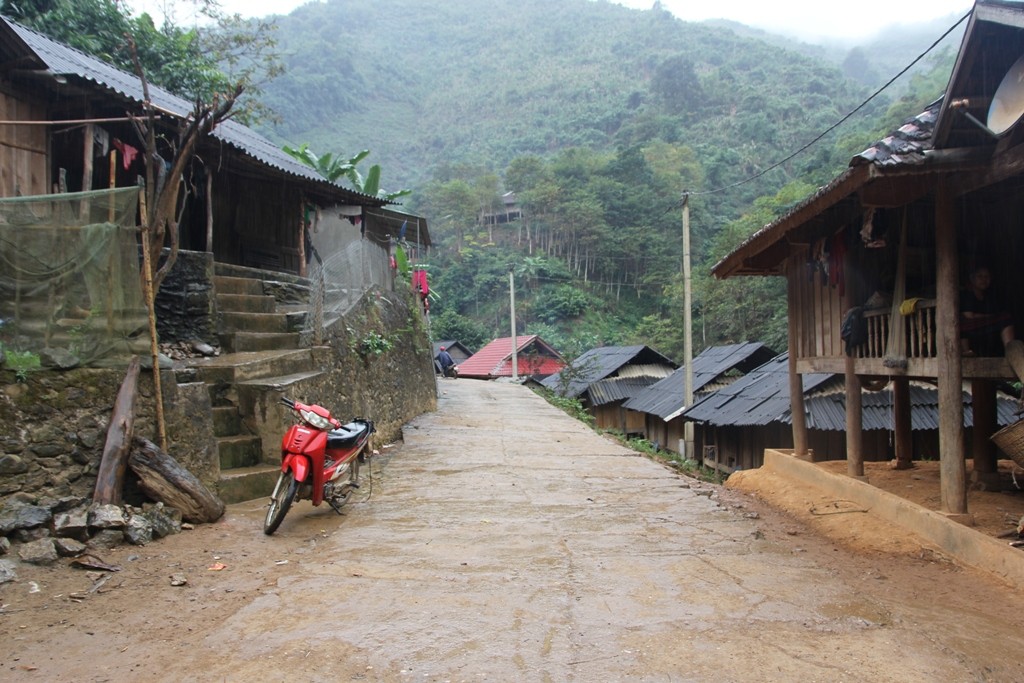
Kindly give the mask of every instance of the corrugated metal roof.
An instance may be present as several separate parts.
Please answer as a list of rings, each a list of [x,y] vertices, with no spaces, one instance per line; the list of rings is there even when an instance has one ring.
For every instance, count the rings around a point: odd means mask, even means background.
[[[788,353],[783,353],[728,386],[701,399],[682,414],[686,419],[715,425],[758,426],[779,420],[780,416],[788,414],[790,405]],[[832,380],[834,375],[827,373],[810,373],[802,375],[804,394]]]
[[[627,400],[657,381],[657,378],[650,376],[635,376],[633,377],[618,377],[600,380],[589,385],[586,393],[589,403],[594,406],[598,406],[613,402]]]
[[[19,39],[56,75],[81,79],[138,105],[144,103],[144,94],[139,78],[90,55],[45,36],[1,16],[0,22]],[[291,157],[278,146],[248,127],[229,119],[216,127],[211,135],[266,165],[288,174],[323,185],[332,192],[341,193],[378,205],[389,203],[327,181],[314,170]],[[149,84],[150,100],[157,109],[182,119],[188,118],[194,112],[192,103],[158,86]]]
[[[712,382],[721,381],[726,374],[732,371],[747,372],[759,366],[771,358],[775,353],[760,343],[743,343],[710,347],[693,359],[693,389],[696,394]],[[656,415],[666,421],[676,416],[685,406],[685,367],[681,367],[671,374],[638,394],[623,405],[628,409]]]
[[[812,396],[805,399],[808,429],[846,431],[845,392],[830,392],[823,395]],[[912,430],[937,430],[939,423],[938,392],[934,386],[911,384],[910,389]],[[864,391],[862,397],[862,426],[864,430],[884,430],[889,431],[894,429],[892,391],[888,388],[877,392]],[[997,422],[1001,427],[1017,421],[1015,400],[1004,395],[997,398]],[[964,406],[963,417],[965,427],[973,427],[972,395],[966,391],[962,393]],[[791,424],[791,414],[787,412],[779,421]]]
[[[642,366],[660,366],[664,370],[658,370],[656,376],[663,376],[677,366],[673,361],[648,346],[636,345],[632,346],[617,346],[599,347],[589,350],[574,360],[561,372],[548,378],[542,382],[544,386],[564,396],[575,398],[581,396],[591,383],[613,376],[629,365]],[[631,369],[629,373],[636,373],[637,369]]]
[[[459,374],[464,377],[489,378],[504,376],[511,377],[512,337],[494,339],[469,358],[459,365]],[[537,335],[523,335],[516,338],[517,356],[517,370],[520,375],[547,375],[561,370],[566,364],[558,353]]]
[[[784,353],[727,387],[705,397],[683,413],[684,418],[717,426],[763,426],[774,422],[792,424],[789,389],[788,353]],[[803,374],[807,428],[816,430],[841,431],[846,430],[845,393],[842,375],[822,374]],[[862,424],[864,430],[893,430],[892,391],[887,389],[880,391],[862,391]],[[938,429],[938,404],[937,391],[934,387],[912,382],[910,389],[912,430]],[[1000,426],[1016,422],[1016,402],[1002,395],[997,402],[997,420]],[[970,427],[973,423],[970,393],[964,392],[964,425]]]

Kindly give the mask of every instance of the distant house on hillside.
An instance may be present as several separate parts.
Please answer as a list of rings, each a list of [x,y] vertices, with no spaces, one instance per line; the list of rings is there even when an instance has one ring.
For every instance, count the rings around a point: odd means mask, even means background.
[[[567,364],[557,351],[536,335],[517,336],[515,347],[516,351],[517,373],[521,377],[543,378],[560,371]],[[512,360],[513,350],[512,337],[495,339],[475,354],[459,365],[459,377],[485,379],[493,379],[501,377],[512,377]]]
[[[670,374],[678,365],[647,345],[599,347],[589,350],[573,361],[560,372],[545,379],[540,384],[564,397],[580,398],[585,409],[594,416],[598,427],[621,430],[627,433],[643,427],[642,422],[638,425],[630,425],[622,408],[623,403],[647,387]]]
[[[680,443],[684,436],[681,415],[686,406],[685,397],[685,367],[681,367],[667,377],[639,392],[622,405],[627,412],[627,421],[648,440],[669,451],[681,453],[683,449]],[[759,342],[745,343],[710,347],[693,359],[693,387],[695,398],[728,384],[772,358],[775,352]]]
[[[788,353],[784,353],[732,383],[708,394],[682,413],[682,419],[695,422],[695,445],[705,465],[725,472],[761,467],[765,448],[792,448],[792,422],[789,380]],[[805,413],[810,449],[822,459],[844,459],[846,442],[846,399],[842,375],[831,373],[807,373],[802,376]],[[862,390],[862,418],[865,460],[884,461],[893,459],[894,398],[891,384],[878,391]],[[910,399],[914,407],[912,427],[914,453],[923,458],[935,458],[939,455],[938,428],[939,412],[937,391],[934,386],[915,382],[910,385]],[[997,401],[998,424],[1005,425],[1015,421],[1015,401],[1003,394]],[[962,392],[964,428],[973,430],[971,394]]]

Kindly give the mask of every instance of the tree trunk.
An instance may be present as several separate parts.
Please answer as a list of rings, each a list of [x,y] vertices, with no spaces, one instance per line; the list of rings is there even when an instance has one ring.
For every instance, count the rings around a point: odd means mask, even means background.
[[[93,501],[102,504],[120,504],[122,496],[124,477],[126,472],[133,435],[135,401],[137,394],[137,382],[140,370],[140,361],[138,356],[133,356],[117,396],[98,471]]]
[[[180,510],[185,521],[196,523],[214,522],[224,514],[225,504],[193,475],[179,464],[174,458],[146,439],[136,437],[129,461],[132,470],[139,477],[142,490],[153,499]]]

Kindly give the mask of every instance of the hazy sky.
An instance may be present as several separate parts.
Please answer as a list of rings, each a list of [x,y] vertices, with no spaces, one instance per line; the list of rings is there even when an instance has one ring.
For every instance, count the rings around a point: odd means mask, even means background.
[[[954,15],[960,17],[973,6],[973,0],[853,0],[846,2],[839,0],[661,0],[662,6],[684,20],[695,21],[716,18],[724,18],[776,32],[811,39],[824,37],[831,38],[864,39],[887,25],[915,22]],[[288,14],[296,7],[318,0],[219,0],[222,8],[231,13],[261,17],[273,14]],[[153,12],[165,6],[173,7],[180,24],[190,15],[189,2],[181,0],[130,0],[133,5]],[[649,9],[655,0],[609,0],[635,9]]]

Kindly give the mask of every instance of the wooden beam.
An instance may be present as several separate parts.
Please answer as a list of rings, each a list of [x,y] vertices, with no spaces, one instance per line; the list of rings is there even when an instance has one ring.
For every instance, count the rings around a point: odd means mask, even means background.
[[[912,404],[910,398],[909,379],[905,377],[897,377],[892,380],[893,394],[894,417],[895,457],[893,464],[894,469],[908,469],[912,467],[913,454],[912,450]]]
[[[792,429],[795,457],[806,458],[808,454],[807,445],[808,441],[802,380],[802,376],[797,372],[799,323],[799,317],[793,313],[798,309],[799,285],[797,281],[801,264],[796,261],[800,259],[790,259],[787,277],[789,310],[788,321],[788,353],[789,383]]]
[[[855,372],[855,359],[847,356],[846,361],[845,381],[847,472],[850,477],[864,477],[862,417],[862,391],[860,378]]]
[[[954,200],[947,179],[941,178],[936,186],[935,218],[937,306],[936,315],[938,362],[937,382],[939,407],[940,471],[941,509],[948,514],[967,515],[967,499],[964,451],[962,372],[960,349],[959,296],[959,263],[957,247]]]
[[[990,438],[998,429],[995,383],[990,380],[972,380],[972,399],[973,427],[971,455],[973,464],[972,469],[972,479],[991,481],[998,471],[996,446]]]

